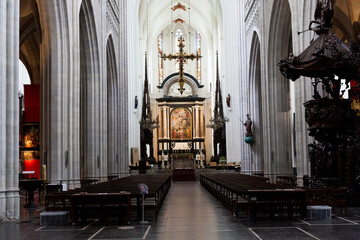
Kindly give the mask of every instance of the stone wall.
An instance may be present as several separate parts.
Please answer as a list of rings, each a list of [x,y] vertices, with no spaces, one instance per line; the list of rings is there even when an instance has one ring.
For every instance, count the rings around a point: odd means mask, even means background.
[[[71,188],[79,186],[81,177],[93,177],[104,181],[109,174],[123,175],[128,169],[129,156],[128,152],[127,83],[127,40],[126,1],[70,0],[51,1],[37,1],[41,29],[40,62],[41,108],[41,164],[47,164],[47,175],[49,182],[55,184],[61,181]],[[2,43],[0,47],[0,150],[1,154],[0,159],[0,219],[19,219],[19,191],[18,187],[19,171],[19,143],[18,74],[19,48],[19,0],[0,0],[0,38]],[[86,80],[88,101],[84,102],[80,98],[84,85],[80,78],[84,75],[88,76]],[[87,42],[86,56],[91,57],[81,62],[81,39]],[[89,150],[82,166],[80,144],[86,145]],[[85,121],[81,116],[81,108],[84,103],[89,111]],[[110,129],[114,139],[109,146],[108,137]],[[111,128],[108,128],[107,116],[111,116]],[[85,124],[88,132],[84,133],[79,130]],[[111,95],[112,108],[108,108],[108,99]],[[79,31],[82,23],[86,31]],[[80,36],[85,32],[92,35]],[[113,82],[109,89],[108,80]]]

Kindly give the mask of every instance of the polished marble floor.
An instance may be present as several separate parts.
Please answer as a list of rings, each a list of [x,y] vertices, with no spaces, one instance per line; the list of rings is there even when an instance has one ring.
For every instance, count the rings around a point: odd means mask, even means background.
[[[134,222],[129,225],[122,226],[114,222],[100,222],[96,220],[90,221],[80,226],[40,226],[40,220],[39,215],[43,208],[28,210],[22,208],[20,220],[0,223],[0,240],[27,240],[78,239],[92,239],[96,240],[115,239],[123,240],[127,239],[176,240],[206,240],[219,239],[223,240],[242,239],[316,239],[346,240],[360,239],[360,208],[349,208],[347,216],[341,215],[338,210],[331,220],[321,221],[296,219],[289,221],[285,218],[277,217],[273,219],[266,217],[255,220],[249,220],[242,214],[238,220],[226,210],[197,182],[174,182],[160,212],[157,222],[152,221],[144,225]],[[151,220],[153,216],[149,213],[146,220]]]

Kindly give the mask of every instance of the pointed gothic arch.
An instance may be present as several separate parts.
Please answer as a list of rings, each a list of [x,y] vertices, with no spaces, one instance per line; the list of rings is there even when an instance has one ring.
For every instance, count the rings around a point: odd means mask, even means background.
[[[41,139],[40,154],[41,164],[46,165],[48,182],[52,184],[57,184],[60,178],[69,188],[80,187],[79,174],[79,160],[78,155],[79,151],[78,132],[79,134],[78,112],[77,110],[79,102],[77,101],[78,95],[78,79],[71,70],[71,61],[64,61],[64,59],[72,59],[74,47],[71,43],[70,36],[69,5],[68,1],[64,0],[57,1],[37,1],[41,29],[40,60],[41,109],[40,129]],[[72,104],[67,104],[69,98],[72,100]]]
[[[20,34],[19,45],[20,49],[19,53],[19,57],[22,62],[28,70],[32,85],[33,84],[40,84],[40,60],[41,56],[40,49],[42,34],[41,22],[40,21],[38,4],[33,0],[29,1],[21,1],[20,8]]]
[[[100,138],[99,140],[100,120],[99,112],[100,106],[100,70],[99,53],[96,28],[93,9],[90,0],[83,0],[80,9],[79,17],[80,25],[80,148],[81,170],[81,177],[95,177],[100,175],[102,165],[101,160],[106,161],[106,159],[100,159]],[[108,166],[105,162],[103,166]]]
[[[107,86],[107,133],[107,159],[108,175],[113,175],[119,172],[119,165],[118,161],[119,156],[118,149],[118,138],[117,134],[119,129],[118,122],[119,124],[119,117],[118,112],[119,106],[118,79],[116,57],[113,38],[112,35],[109,35],[106,46],[106,52]]]
[[[291,125],[290,96],[289,81],[282,76],[276,65],[282,57],[288,57],[292,49],[292,36],[291,13],[290,6],[288,0],[274,1],[271,15],[269,31],[268,60],[267,95],[267,99],[268,104],[267,109],[267,121],[268,127],[267,138],[264,143],[269,145],[268,152],[264,155],[269,156],[265,163],[265,171],[277,174],[290,174],[292,165],[291,156]]]
[[[249,74],[249,91],[248,89],[249,109],[250,115],[253,122],[253,135],[256,142],[251,148],[250,159],[247,164],[244,162],[244,170],[255,171],[264,171],[264,165],[263,140],[263,131],[262,106],[263,108],[262,99],[261,67],[260,50],[260,42],[258,34],[254,30],[252,41],[250,53]]]

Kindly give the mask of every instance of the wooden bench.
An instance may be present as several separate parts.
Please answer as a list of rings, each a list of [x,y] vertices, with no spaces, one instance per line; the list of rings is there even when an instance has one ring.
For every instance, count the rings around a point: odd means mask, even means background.
[[[108,176],[107,177],[108,181],[109,181],[113,180],[118,179],[118,175],[110,175]]]
[[[95,184],[87,185],[77,189],[65,192],[49,194],[45,197],[46,211],[64,211],[71,210],[71,203],[70,203],[72,195],[87,192],[91,199],[90,194],[97,194],[102,193],[113,194],[111,193],[117,194],[122,191],[130,192],[130,207],[137,211],[137,217],[140,221],[142,208],[141,195],[139,194],[138,183],[145,183],[149,188],[149,194],[145,195],[145,210],[154,210],[156,220],[159,211],[163,203],[171,185],[171,174],[162,174],[160,175],[138,175],[121,178]],[[98,211],[98,207],[84,207],[84,209],[89,209],[89,213]],[[81,217],[82,213],[78,209],[76,215]],[[86,218],[87,211],[84,211],[84,218]],[[84,202],[86,205],[86,200],[82,199],[80,200]]]
[[[299,189],[265,189],[259,190],[247,190],[248,210],[248,216],[255,218],[259,205],[261,205],[268,209],[271,217],[273,217],[277,208],[283,208],[287,209],[289,219],[293,219],[294,207],[297,207],[301,217],[306,218],[306,191]]]
[[[256,213],[261,208],[266,209],[270,212],[270,216],[274,216],[276,209],[287,209],[289,218],[292,218],[294,211],[298,212],[301,216],[305,217],[306,213],[306,193],[303,189],[280,188],[280,189],[274,184],[269,183],[266,178],[233,173],[213,173],[211,174],[201,174],[200,179],[202,185],[217,199],[228,209],[238,217],[238,210],[245,210],[249,218],[252,217],[256,217]]]
[[[117,213],[120,222],[121,218],[121,212],[126,209],[127,222],[130,223],[131,221],[131,193],[78,193],[71,196],[71,218],[72,222],[77,223],[78,217],[79,215],[82,221],[86,221],[89,216],[95,217],[99,216],[102,221],[104,218],[112,213]]]
[[[98,183],[98,180],[96,179],[80,179],[81,187],[83,187],[93,185]]]
[[[347,188],[344,187],[336,188],[327,187],[323,188],[318,188],[304,187],[302,188],[306,191],[306,195],[307,205],[313,206],[316,205],[328,205],[332,207],[339,207],[342,215],[342,211],[343,207],[345,209],[345,213],[347,213],[347,200],[346,198]]]
[[[49,194],[45,195],[45,211],[71,211],[71,197],[74,192],[65,192],[61,193],[57,193]]]
[[[296,177],[290,176],[276,176],[276,185],[280,186],[289,187],[296,187],[297,185],[297,181]]]

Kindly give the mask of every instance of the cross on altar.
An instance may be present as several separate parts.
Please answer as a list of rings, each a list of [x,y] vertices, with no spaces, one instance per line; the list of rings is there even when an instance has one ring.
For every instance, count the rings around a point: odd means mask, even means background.
[[[199,54],[201,53],[187,55],[185,51],[184,53],[184,49],[185,45],[183,44],[184,40],[181,36],[178,41],[179,41],[178,48],[179,46],[179,52],[174,55],[170,54],[168,55],[164,54],[160,57],[164,59],[164,60],[169,59],[170,61],[174,59],[179,63],[179,82],[180,88],[179,90],[181,94],[183,94],[184,88],[183,89],[184,83],[184,63],[187,63],[187,60],[190,59],[190,60],[199,59],[203,57]]]

